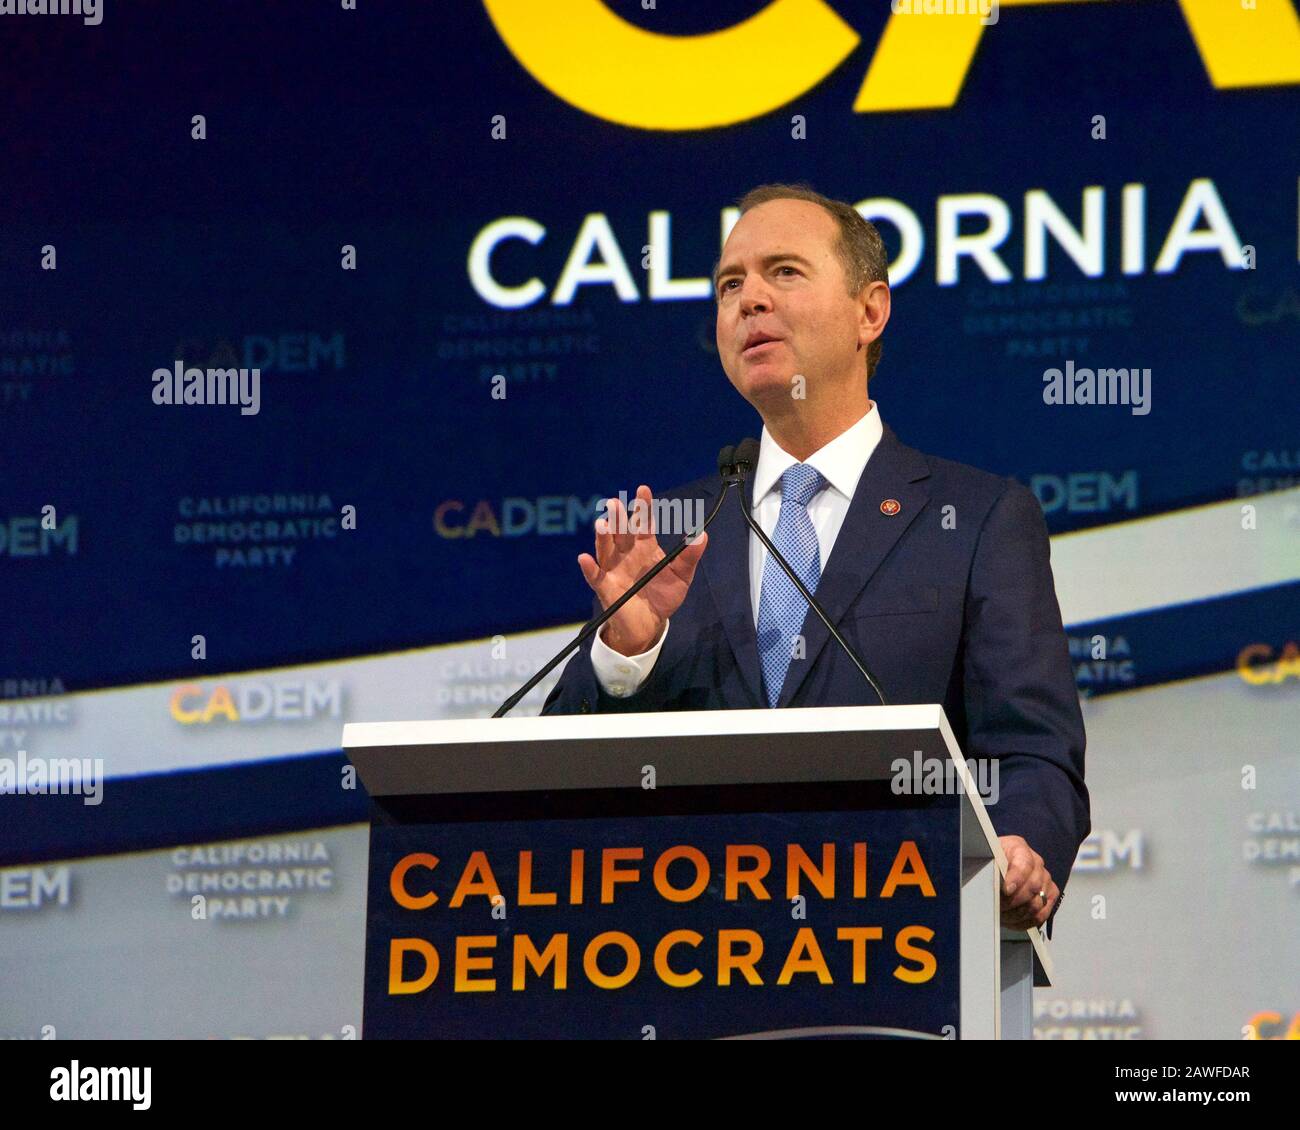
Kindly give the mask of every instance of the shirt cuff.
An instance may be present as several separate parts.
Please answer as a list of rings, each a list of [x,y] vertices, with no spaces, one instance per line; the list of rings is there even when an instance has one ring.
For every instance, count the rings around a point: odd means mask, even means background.
[[[652,672],[667,634],[670,621],[667,621],[659,639],[649,650],[636,656],[624,656],[608,646],[601,637],[604,630],[603,626],[593,641],[591,649],[591,662],[597,679],[605,693],[613,697],[624,698],[634,695]]]

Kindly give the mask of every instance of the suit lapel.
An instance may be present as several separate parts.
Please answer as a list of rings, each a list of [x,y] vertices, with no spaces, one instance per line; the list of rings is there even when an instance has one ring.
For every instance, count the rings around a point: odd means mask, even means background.
[[[921,453],[901,443],[886,424],[879,444],[867,463],[814,593],[837,629],[847,610],[930,498],[924,481],[930,473]],[[777,706],[787,707],[831,636],[819,617],[809,608],[804,624],[805,658],[791,661]],[[745,599],[747,618],[755,671],[759,671],[756,640]],[[900,503],[896,514],[883,513],[881,504],[888,499]],[[747,583],[748,567],[746,556],[744,576]],[[743,517],[736,515],[737,522],[744,527]],[[743,540],[747,555],[748,538]]]

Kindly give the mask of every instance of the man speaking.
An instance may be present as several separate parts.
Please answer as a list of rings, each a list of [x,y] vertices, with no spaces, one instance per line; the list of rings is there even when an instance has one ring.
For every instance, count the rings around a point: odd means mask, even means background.
[[[715,272],[717,348],[727,377],[764,420],[759,452],[743,503],[874,674],[892,704],[941,702],[967,758],[997,759],[999,795],[989,814],[1010,863],[1001,896],[1002,924],[1018,930],[1049,923],[1090,820],[1084,769],[1085,734],[1051,571],[1047,530],[1035,496],[1015,480],[921,453],[898,441],[867,394],[891,308],[886,254],[877,230],[851,207],[797,185],[762,185],[746,195]],[[872,705],[880,700],[737,510],[725,506],[710,527],[621,609],[569,662],[542,713]],[[665,555],[656,531],[613,497],[595,527],[595,555],[580,554],[578,564],[601,607],[608,607]],[[672,493],[685,499],[715,499],[722,483],[714,477]],[[633,510],[653,514],[653,493],[642,484]]]

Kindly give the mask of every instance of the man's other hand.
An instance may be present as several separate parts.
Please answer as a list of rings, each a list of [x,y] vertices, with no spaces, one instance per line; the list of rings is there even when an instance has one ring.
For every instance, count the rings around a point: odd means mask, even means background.
[[[1001,884],[1001,922],[1004,927],[1015,930],[1026,930],[1033,926],[1042,927],[1047,921],[1061,893],[1045,866],[1043,858],[1020,836],[1000,836],[999,841],[1008,860],[1008,871]]]

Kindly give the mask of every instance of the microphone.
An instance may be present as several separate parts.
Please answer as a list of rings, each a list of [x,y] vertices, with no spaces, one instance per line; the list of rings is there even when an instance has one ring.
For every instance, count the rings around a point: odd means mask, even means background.
[[[731,488],[741,483],[752,469],[752,457],[742,473],[737,463],[738,448],[730,445],[721,449],[718,456],[718,470],[723,482],[723,489],[711,512],[698,530],[683,536],[682,540],[598,616],[588,622],[570,642],[495,711],[493,718],[503,717],[558,664],[596,632],[632,598],[677,557],[697,535],[707,529],[719,512]],[[757,444],[749,439],[754,448],[756,454]]]
[[[745,505],[743,491],[739,496],[744,519],[827,628],[831,636],[848,656],[875,693],[883,707],[888,703],[875,678],[855,651],[833,624],[823,608],[776,547],[753,518]],[[742,480],[748,477],[757,461],[760,445],[753,437],[745,439],[735,447],[733,456],[737,473]]]

